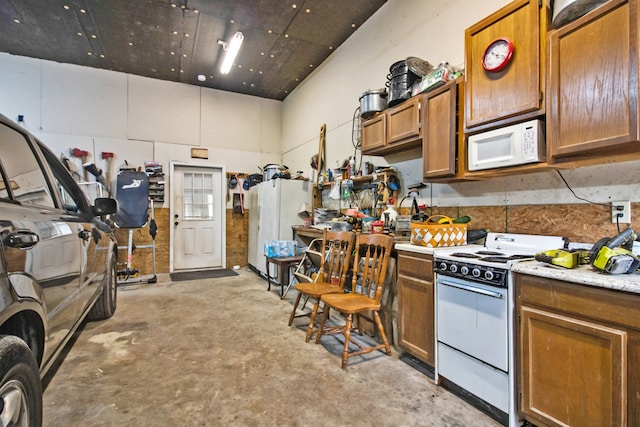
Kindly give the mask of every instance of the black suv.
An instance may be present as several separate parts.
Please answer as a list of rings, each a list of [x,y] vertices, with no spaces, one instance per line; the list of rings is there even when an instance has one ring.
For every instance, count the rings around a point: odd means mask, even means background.
[[[117,243],[105,216],[116,212],[117,206],[115,199],[98,198],[90,202],[65,166],[48,148],[17,124],[0,115],[0,403],[0,426],[40,426],[42,422],[42,378],[85,317],[91,320],[111,318],[116,308],[116,288]]]

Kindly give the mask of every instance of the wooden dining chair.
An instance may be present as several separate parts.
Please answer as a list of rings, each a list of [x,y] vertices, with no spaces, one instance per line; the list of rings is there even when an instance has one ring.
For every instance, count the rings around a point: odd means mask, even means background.
[[[324,305],[322,318],[316,337],[316,343],[319,343],[323,334],[343,333],[345,340],[342,355],[342,369],[346,369],[348,358],[358,355],[384,349],[388,355],[391,355],[391,349],[382,324],[379,313],[381,307],[380,300],[384,290],[385,281],[389,259],[394,243],[393,236],[381,234],[362,234],[357,237],[354,253],[351,291],[347,293],[326,294],[321,296],[321,301]],[[351,336],[353,326],[354,314],[359,324],[361,316],[370,320],[377,326],[382,343],[374,345],[367,345]],[[345,316],[346,324],[334,327],[326,328],[325,324],[332,308]],[[359,348],[357,350],[349,351],[350,342]]]
[[[356,234],[350,231],[332,231],[324,229],[323,236],[321,266],[315,281],[310,283],[298,283],[294,287],[298,292],[289,320],[290,327],[295,317],[310,315],[310,319],[306,334],[305,342],[309,341],[314,331],[315,320],[320,306],[320,299],[323,295],[343,293],[347,273],[349,269]],[[311,312],[298,315],[295,315],[302,296],[314,300],[314,305]]]

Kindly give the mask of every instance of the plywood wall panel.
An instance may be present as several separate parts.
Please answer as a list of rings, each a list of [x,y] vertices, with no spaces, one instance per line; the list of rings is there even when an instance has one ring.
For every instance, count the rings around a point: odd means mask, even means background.
[[[505,206],[453,207],[441,207],[428,210],[432,214],[443,214],[453,218],[467,214],[473,218],[469,225],[470,229],[482,228],[494,232],[505,232],[523,234],[532,234],[553,235],[566,237],[572,242],[594,243],[603,237],[615,236],[619,232],[616,224],[610,222],[610,207],[605,204],[560,204],[556,205],[527,205]],[[631,204],[632,227],[640,231],[640,218],[638,214],[634,215],[640,208],[640,203],[635,202]],[[629,224],[620,224],[621,231],[627,228]],[[405,208],[402,213],[408,213]]]
[[[226,209],[226,226],[226,264],[228,269],[236,265],[243,267],[248,265],[248,210],[243,214],[234,214],[231,209]],[[169,273],[170,269],[169,260],[170,243],[169,238],[169,208],[155,208],[155,218],[158,231],[156,238],[156,274]],[[139,276],[146,276],[153,273],[153,265],[152,250],[138,248],[133,252],[132,266],[139,270]],[[150,245],[152,241],[147,226],[133,230],[133,239],[135,246],[143,246]],[[128,237],[128,229],[116,229],[116,235],[119,246],[127,247]],[[118,251],[118,261],[123,264],[118,265],[118,269],[124,269],[127,258],[127,251],[124,247]]]

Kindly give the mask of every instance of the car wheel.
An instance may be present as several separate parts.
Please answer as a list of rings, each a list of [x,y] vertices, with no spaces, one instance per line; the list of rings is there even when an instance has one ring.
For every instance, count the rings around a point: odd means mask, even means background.
[[[33,354],[24,341],[14,336],[0,336],[0,404],[2,410],[0,414],[0,425],[9,427],[13,426],[20,427],[40,427],[42,423],[42,389],[38,367]]]
[[[116,260],[115,255],[111,257],[110,265],[105,276],[101,294],[88,314],[87,318],[92,321],[103,320],[111,317],[114,313],[116,309],[117,295],[117,281]]]

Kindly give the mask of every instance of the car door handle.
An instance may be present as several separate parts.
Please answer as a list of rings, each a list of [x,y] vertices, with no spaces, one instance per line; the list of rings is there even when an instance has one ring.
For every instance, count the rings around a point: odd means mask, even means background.
[[[87,241],[91,237],[91,233],[88,231],[84,229],[78,232],[78,237],[79,237],[83,240]]]
[[[36,245],[39,241],[39,236],[35,233],[28,230],[19,230],[14,233],[11,233],[7,235],[4,241],[6,245],[13,248],[22,249],[28,249]]]

